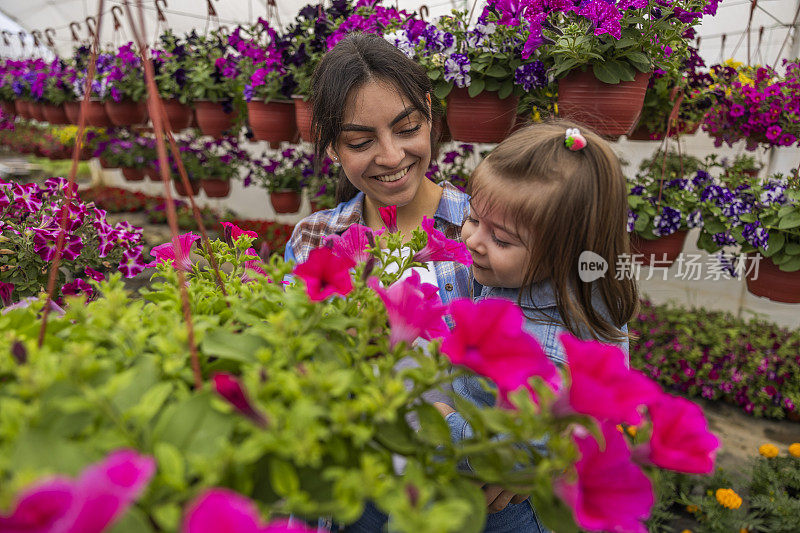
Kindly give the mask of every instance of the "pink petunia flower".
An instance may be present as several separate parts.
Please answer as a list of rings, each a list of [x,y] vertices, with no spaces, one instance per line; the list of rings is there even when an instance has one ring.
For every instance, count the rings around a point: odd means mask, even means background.
[[[57,478],[46,481],[26,491],[20,496],[13,512],[8,516],[0,516],[0,531],[50,533],[99,533],[115,522],[142,493],[155,472],[155,460],[131,450],[119,450],[111,454],[104,460],[88,467],[78,480]]]
[[[222,222],[223,229],[224,235],[226,242],[235,242],[240,236],[245,235],[257,240],[258,236],[256,232],[248,230],[244,230],[240,228],[236,225],[232,223],[228,222]]]
[[[382,299],[386,307],[389,323],[391,328],[390,343],[392,347],[396,346],[399,342],[404,341],[410,344],[419,337],[429,340],[444,336],[449,332],[443,317],[446,313],[447,308],[441,301],[438,294],[438,287],[432,284],[422,283],[418,272],[413,271],[410,276],[393,284],[387,289],[382,288],[377,278],[370,278],[368,284]]]
[[[374,237],[382,234],[384,230],[380,230],[376,235],[371,228],[358,224],[353,224],[341,235],[332,235],[324,237],[322,241],[323,246],[331,247],[338,256],[350,259],[355,263],[367,262],[371,256],[368,249],[375,244]]]
[[[639,408],[661,395],[660,387],[640,371],[631,369],[626,366],[624,353],[620,348],[595,341],[581,341],[565,333],[560,338],[566,353],[571,385],[567,392],[559,398],[554,406],[554,412],[564,415],[575,412],[591,416],[601,421],[609,421],[614,424],[623,423],[634,425],[638,424],[643,420]]]
[[[601,427],[606,446],[602,450],[593,436],[584,430],[573,436],[581,456],[575,467],[577,479],[563,477],[555,481],[554,490],[559,497],[572,508],[575,521],[581,528],[592,531],[621,531],[643,533],[648,532],[642,521],[648,518],[654,502],[654,494],[650,480],[630,458],[630,453],[624,437],[613,424],[603,423]]]
[[[340,257],[327,247],[320,247],[311,251],[307,261],[295,267],[294,274],[305,281],[309,298],[313,301],[321,301],[334,294],[347,295],[353,288],[351,276],[349,270],[355,266],[352,260]]]
[[[13,195],[13,199],[16,205],[20,206],[30,212],[37,212],[42,206],[42,202],[37,194],[39,191],[37,184],[24,184],[14,183],[11,190]]]
[[[397,205],[390,205],[392,206],[379,207],[379,213],[382,220],[386,228],[390,233],[394,233],[398,231],[397,222]]]
[[[259,255],[254,248],[249,248],[246,252],[246,256],[252,256],[258,258],[245,261],[243,265],[244,267],[244,272],[242,275],[242,281],[246,283],[253,280],[257,279],[252,277],[247,273],[250,272],[263,276],[267,276],[266,271],[263,269],[261,260]]]
[[[64,284],[61,289],[62,294],[67,295],[75,295],[81,293],[85,293],[87,299],[91,298],[94,292],[93,288],[87,282],[80,278],[74,279],[74,281]]]
[[[92,279],[96,281],[101,282],[105,280],[105,275],[102,273],[91,268],[87,266],[84,271],[85,275]]]
[[[229,402],[232,406],[244,416],[250,419],[258,425],[264,427],[268,424],[265,416],[261,413],[257,412],[248,398],[240,382],[235,376],[225,373],[216,373],[213,377],[215,389],[219,395]]]
[[[15,287],[14,283],[0,282],[0,305],[7,306],[11,304],[12,300],[12,295]]]
[[[650,442],[639,446],[634,451],[634,456],[641,462],[680,472],[703,474],[713,472],[716,452],[721,442],[709,431],[707,421],[700,406],[686,399],[666,394],[662,394],[658,399],[647,405],[653,428]]]
[[[176,254],[172,241],[160,245],[153,248],[150,253],[156,260],[144,266],[147,268],[155,267],[159,263],[165,263],[172,259],[174,268],[186,271],[191,270],[192,264],[189,254],[193,243],[201,237],[190,232],[178,237],[179,242],[178,244],[179,248]]]
[[[124,277],[129,278],[134,277],[143,271],[146,267],[142,258],[142,249],[140,248],[125,250],[121,261],[118,266],[118,271],[122,273]]]
[[[424,216],[423,220],[422,229],[428,234],[428,239],[425,247],[414,255],[413,260],[418,262],[439,261],[456,261],[468,266],[472,264],[472,257],[464,243],[449,239],[440,231],[434,228],[434,220]]]
[[[285,520],[274,521],[267,525],[262,527],[257,506],[249,499],[231,490],[220,488],[213,488],[207,490],[192,502],[189,507],[182,528],[183,533],[311,533],[315,532],[299,522],[291,523]]]
[[[454,300],[450,305],[450,310],[455,326],[443,340],[441,350],[455,364],[464,366],[492,380],[497,386],[502,405],[508,405],[508,393],[525,386],[536,400],[532,388],[528,382],[532,376],[540,377],[554,390],[559,390],[561,382],[560,375],[554,363],[549,360],[537,341],[523,329],[524,318],[522,312],[512,301],[488,298],[475,303],[467,299]]]

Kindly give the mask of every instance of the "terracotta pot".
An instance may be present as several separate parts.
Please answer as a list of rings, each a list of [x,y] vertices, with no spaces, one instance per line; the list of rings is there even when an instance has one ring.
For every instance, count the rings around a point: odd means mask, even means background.
[[[98,127],[111,127],[114,125],[110,120],[106,112],[104,102],[93,100],[88,101],[88,107],[86,120],[88,125]]]
[[[532,123],[531,119],[529,116],[517,114],[515,117],[515,120],[510,133],[513,133],[527,126]]]
[[[15,102],[7,101],[3,101],[5,102],[0,102],[0,107],[5,117],[13,117],[17,114],[16,109]]]
[[[206,101],[195,101],[195,112],[197,125],[203,134],[218,138],[223,136],[223,133],[233,127],[235,116],[235,112],[229,113],[225,113],[221,104],[216,102]]]
[[[46,120],[44,113],[44,109],[43,104],[32,102],[28,104],[29,108],[29,112],[32,116],[32,118],[40,122],[45,122]]]
[[[125,126],[141,124],[147,121],[147,108],[144,101],[140,102],[125,101],[119,102],[109,101],[105,103],[105,110],[111,123],[116,126]]]
[[[591,70],[584,71],[574,70],[558,82],[558,110],[559,116],[582,123],[602,135],[621,135],[629,133],[636,123],[640,115],[647,86],[651,74],[638,72],[633,81],[616,84],[607,84],[597,79]]]
[[[79,123],[80,111],[81,102],[65,102],[63,107],[69,123],[76,125]]]
[[[270,193],[270,199],[272,206],[276,213],[294,213],[299,210],[301,203],[301,197],[300,193],[292,190],[282,190],[278,191],[274,191]]]
[[[310,102],[305,101],[300,97],[294,97],[294,109],[296,125],[302,139],[307,142],[312,142],[312,134],[311,130],[312,116],[312,110]]]
[[[498,97],[496,92],[483,91],[474,98],[470,98],[467,89],[454,88],[448,96],[447,113],[446,119],[453,139],[458,141],[492,143],[500,142],[507,136],[511,129],[515,120],[518,101],[517,96],[510,96],[502,100]]]
[[[17,100],[14,102],[14,106],[16,114],[17,115],[22,118],[27,118],[27,102],[23,100]]]
[[[142,181],[145,177],[143,169],[129,168],[131,167],[125,167],[121,169],[124,177],[126,181]]]
[[[746,283],[749,292],[754,295],[764,297],[777,302],[788,303],[800,303],[800,271],[790,272],[781,271],[777,265],[769,258],[762,256],[757,266],[757,273],[755,264],[753,264],[754,258],[748,256]]]
[[[213,179],[200,180],[200,184],[207,197],[212,198],[216,198],[227,197],[230,193],[231,186],[229,180]]]
[[[295,105],[291,102],[274,102],[252,101],[247,104],[249,121],[255,139],[272,143],[279,143],[284,141],[291,142],[297,133],[297,128],[295,120]]]
[[[171,99],[169,100],[163,100],[164,108],[170,123],[170,128],[172,132],[178,132],[191,126],[193,114],[192,108],[187,105],[180,103],[180,101],[176,99]]]
[[[688,232],[685,230],[680,230],[670,235],[652,240],[645,239],[640,237],[635,233],[630,235],[631,251],[632,254],[642,254],[644,257],[637,257],[636,261],[642,264],[658,267],[667,267],[673,264],[682,250],[686,236]]]
[[[67,116],[63,106],[45,105],[44,104],[43,109],[45,118],[48,123],[55,125],[62,125],[69,124],[69,120]]]
[[[106,160],[102,157],[99,158],[99,163],[102,169],[110,169],[115,168]]]
[[[145,171],[146,176],[152,181],[155,182],[160,182],[161,180],[161,176],[158,170],[153,167],[148,167]]]
[[[183,185],[182,181],[178,180],[179,181],[173,181],[175,188],[176,192],[180,195],[185,197],[189,196]],[[192,196],[197,196],[200,191],[200,184],[195,180],[190,180],[190,184]]]

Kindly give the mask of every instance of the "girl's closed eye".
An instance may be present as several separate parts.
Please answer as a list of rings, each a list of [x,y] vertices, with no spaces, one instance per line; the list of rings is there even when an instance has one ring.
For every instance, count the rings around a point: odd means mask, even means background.
[[[510,246],[510,243],[501,240],[497,238],[497,236],[492,231],[491,237],[493,241],[498,247],[503,248]]]

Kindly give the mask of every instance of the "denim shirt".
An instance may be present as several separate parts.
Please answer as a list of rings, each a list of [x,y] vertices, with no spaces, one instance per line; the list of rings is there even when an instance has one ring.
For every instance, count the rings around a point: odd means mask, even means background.
[[[523,328],[536,338],[549,358],[559,366],[566,365],[566,355],[559,341],[560,334],[567,331],[560,323],[555,294],[549,281],[545,281],[533,285],[530,291],[522,291],[520,306],[526,318]],[[480,407],[490,407],[495,405],[495,394],[485,389],[480,379],[475,376],[462,376],[453,380],[454,393]],[[452,412],[446,418],[453,442],[457,442],[473,437],[473,432],[468,422],[457,412]],[[475,283],[476,302],[486,298],[498,298],[511,300],[517,303],[521,290],[483,286]],[[605,317],[609,317],[608,309],[599,294],[595,291],[593,298],[593,306]],[[618,345],[628,355],[628,343],[627,339]],[[627,325],[623,325],[621,331],[627,334]]]

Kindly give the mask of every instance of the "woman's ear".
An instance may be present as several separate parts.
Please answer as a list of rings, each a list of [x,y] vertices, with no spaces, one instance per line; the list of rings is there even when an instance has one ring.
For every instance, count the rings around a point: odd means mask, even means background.
[[[326,149],[326,153],[328,157],[336,163],[338,163],[339,159],[338,155],[331,145],[329,145]]]

